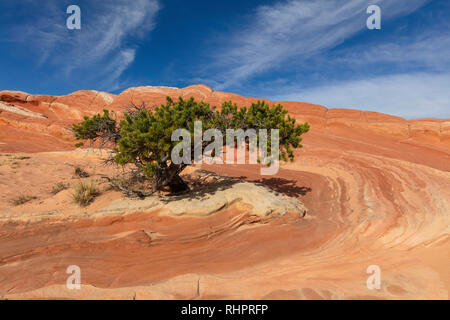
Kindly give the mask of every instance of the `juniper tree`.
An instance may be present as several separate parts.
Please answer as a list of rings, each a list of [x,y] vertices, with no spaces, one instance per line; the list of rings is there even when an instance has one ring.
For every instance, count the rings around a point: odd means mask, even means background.
[[[227,129],[268,129],[279,129],[279,159],[294,161],[294,149],[301,148],[301,135],[309,130],[308,123],[296,124],[296,120],[288,115],[287,111],[279,104],[271,107],[263,101],[252,103],[250,107],[238,107],[230,101],[224,102],[219,111],[215,107],[203,102],[197,102],[192,98],[185,100],[181,98],[175,102],[168,96],[166,104],[153,109],[147,108],[144,103],[140,106],[133,105],[124,111],[123,118],[120,122],[115,113],[107,110],[103,110],[103,115],[98,114],[91,117],[85,116],[81,123],[73,124],[74,137],[78,140],[86,140],[99,143],[101,147],[108,147],[112,149],[110,161],[123,166],[132,166],[133,176],[149,181],[152,187],[146,192],[127,192],[132,195],[146,196],[168,187],[172,193],[188,190],[188,187],[179,174],[191,163],[176,163],[172,158],[171,151],[180,141],[172,141],[172,133],[177,129],[183,128],[188,130],[191,135],[190,159],[194,159],[194,121],[201,121],[203,131],[212,128],[219,130],[225,137]],[[202,142],[200,146],[202,153],[210,142]],[[247,138],[244,142],[247,146],[249,142]],[[268,146],[268,156],[272,153]],[[225,144],[225,140],[219,143]]]

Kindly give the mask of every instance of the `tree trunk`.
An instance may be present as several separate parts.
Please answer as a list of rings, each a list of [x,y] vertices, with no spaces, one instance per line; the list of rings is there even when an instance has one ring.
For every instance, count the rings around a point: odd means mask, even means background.
[[[189,187],[177,173],[168,183],[171,193],[173,193],[173,194],[185,192],[190,190]]]

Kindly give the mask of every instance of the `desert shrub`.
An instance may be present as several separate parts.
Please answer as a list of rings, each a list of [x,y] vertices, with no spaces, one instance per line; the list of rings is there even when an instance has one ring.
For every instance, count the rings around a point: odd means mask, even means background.
[[[150,182],[142,176],[134,174],[134,172],[126,172],[119,176],[115,177],[111,177],[103,176],[104,179],[108,180],[110,185],[110,189],[120,191],[124,194],[129,197],[137,197],[144,198],[146,194],[146,190],[151,187]]]
[[[32,158],[30,156],[26,156],[18,155],[20,156],[15,156],[14,159],[20,160],[24,160]]]
[[[111,186],[112,189],[117,190],[129,189],[133,188],[136,184],[135,181],[132,180],[132,177],[126,176],[121,176],[117,177],[109,178],[108,181],[110,182]]]
[[[21,205],[26,203],[32,200],[37,199],[37,197],[36,196],[20,195],[19,196],[13,199],[12,199],[11,203],[15,206]]]
[[[90,204],[93,200],[99,193],[99,191],[96,185],[92,181],[88,183],[86,182],[80,182],[75,186],[74,191],[72,194],[72,198],[74,202],[81,206],[86,206]]]
[[[54,186],[53,187],[51,191],[52,194],[54,195],[66,189],[68,189],[69,185],[67,184],[61,183],[61,182],[59,183]]]
[[[101,146],[109,146],[113,148],[112,156],[108,161],[122,166],[133,167],[132,173],[151,182],[150,192],[141,193],[141,197],[148,195],[167,187],[172,193],[190,190],[179,174],[190,164],[183,163],[179,164],[172,161],[171,156],[172,149],[180,142],[171,139],[174,130],[182,128],[186,129],[193,135],[195,121],[201,121],[203,130],[214,128],[219,130],[225,138],[228,129],[241,130],[253,129],[257,130],[264,129],[268,130],[268,140],[271,141],[270,129],[279,129],[279,158],[285,161],[294,159],[294,149],[301,148],[301,135],[309,130],[309,123],[298,124],[281,105],[270,106],[262,101],[252,103],[250,107],[238,107],[230,101],[223,103],[220,111],[203,102],[195,102],[193,98],[186,100],[180,98],[176,103],[167,96],[167,103],[153,109],[146,108],[145,104],[138,106],[133,105],[124,113],[124,120],[120,121],[116,120],[116,114],[107,110],[102,115],[98,114],[90,118],[86,116],[81,123],[73,124],[74,137],[78,140],[88,140]],[[190,145],[191,158],[194,162],[195,142],[193,138]],[[200,146],[202,154],[211,142],[204,141]],[[272,156],[272,150],[267,145],[267,156]],[[247,147],[249,142],[245,140]],[[225,144],[225,139],[221,143]],[[264,164],[270,165],[270,162]]]
[[[74,171],[75,175],[81,178],[89,177],[89,174],[81,168],[80,167],[76,167]]]

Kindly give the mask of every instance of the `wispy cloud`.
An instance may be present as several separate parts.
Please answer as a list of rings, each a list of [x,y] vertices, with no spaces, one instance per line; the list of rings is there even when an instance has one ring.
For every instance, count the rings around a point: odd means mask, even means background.
[[[159,0],[108,0],[104,1],[78,1],[81,9],[81,30],[67,30],[64,19],[69,16],[65,13],[66,7],[61,5],[59,1],[50,1],[42,2],[41,14],[37,14],[36,19],[25,25],[17,25],[18,40],[30,42],[38,51],[40,55],[40,65],[49,64],[60,66],[67,74],[82,69],[86,77],[103,78],[102,82],[110,86],[115,86],[115,82],[133,61],[135,56],[135,47],[131,47],[127,42],[128,37],[141,38],[149,33],[155,27],[155,17],[160,8]],[[91,74],[85,71],[95,66],[95,70]]]
[[[387,41],[382,43],[362,46],[355,46],[341,50],[335,54],[333,63],[345,63],[349,65],[357,66],[363,64],[377,64],[381,63],[385,64],[389,63],[394,64],[397,68],[414,66],[416,68],[422,67],[437,71],[442,71],[449,70],[450,62],[450,29],[444,30],[423,31],[413,36],[396,37],[395,41]]]
[[[328,107],[351,108],[375,111],[398,115],[407,118],[420,118],[429,117],[450,118],[450,60],[450,31],[439,23],[427,29],[420,28],[411,32],[397,34],[395,31],[388,37],[379,42],[362,45],[347,46],[328,55],[322,61],[321,70],[334,70],[338,68],[342,70],[350,70],[350,76],[335,76],[330,79],[326,79],[312,85],[296,83],[290,83],[274,87],[278,94],[272,94],[271,98],[281,100],[305,101],[324,105]]]
[[[435,74],[415,73],[383,76],[367,79],[338,82],[304,90],[297,90],[293,87],[284,88],[286,94],[269,97],[274,100],[303,101],[323,105],[330,108],[351,108],[376,111],[401,116],[409,119],[414,118],[424,118],[429,117],[450,118],[450,73]]]
[[[369,4],[378,4],[382,9],[383,20],[385,21],[394,17],[411,13],[428,1],[426,0],[399,0],[395,1],[383,0],[351,0],[345,1],[335,0],[323,1],[292,0],[279,2],[273,5],[258,7],[249,19],[249,24],[242,30],[236,31],[230,38],[229,45],[219,50],[220,54],[215,56],[215,62],[210,66],[216,75],[213,80],[221,82],[221,85],[216,89],[223,89],[238,84],[259,73],[273,69],[293,60],[304,60],[322,51],[336,46],[357,33],[366,27],[366,10]]]
[[[376,111],[410,118],[433,117],[450,117],[450,55],[450,32],[437,22],[433,28],[421,27],[395,30],[391,28],[388,32],[366,41],[347,42],[344,46],[339,46],[366,28],[367,8],[370,4],[378,4],[382,11],[382,27],[390,20],[412,13],[430,1],[424,0],[380,0],[376,1],[356,0],[342,1],[336,0],[322,1],[291,0],[278,2],[274,5],[258,7],[250,17],[248,25],[230,35],[228,45],[215,49],[220,53],[215,55],[209,71],[211,83],[218,82],[214,89],[241,88],[250,86],[254,95],[276,100],[304,101],[324,105],[331,108],[351,108]]]
[[[107,73],[107,77],[103,80],[102,85],[104,87],[109,88],[109,90],[114,91],[118,89],[124,85],[119,84],[118,79],[120,76],[128,67],[134,60],[136,49],[123,49],[117,54],[115,56],[113,60],[109,62],[109,65],[104,69]]]

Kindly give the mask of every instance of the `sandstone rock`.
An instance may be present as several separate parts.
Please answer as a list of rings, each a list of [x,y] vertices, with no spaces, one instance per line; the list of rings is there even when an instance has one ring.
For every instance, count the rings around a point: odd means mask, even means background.
[[[351,117],[351,125],[336,124],[322,130],[313,130],[305,136],[303,149],[296,151],[296,162],[282,164],[277,176],[261,177],[258,165],[202,165],[202,169],[217,175],[233,177],[228,184],[209,185],[201,192],[170,199],[129,200],[103,183],[99,176],[115,175],[118,169],[101,165],[102,153],[97,150],[81,149],[65,152],[15,153],[21,150],[42,151],[36,148],[63,149],[59,139],[34,133],[43,130],[45,119],[30,118],[12,114],[8,124],[0,123],[0,141],[18,147],[7,153],[0,154],[0,297],[9,299],[44,298],[93,299],[416,299],[448,299],[449,280],[447,257],[449,248],[450,174],[449,149],[430,144],[424,140],[400,139],[361,128],[364,116],[356,111]],[[80,208],[70,200],[73,187],[81,179],[73,176],[75,167],[82,167],[100,187],[101,193],[89,207]],[[67,266],[77,264],[82,270],[81,291],[66,290]],[[381,266],[382,286],[380,290],[368,290],[366,268],[371,265]],[[448,133],[448,121],[433,121],[426,119],[427,131]],[[10,202],[19,195],[36,196],[28,202],[14,207]],[[395,124],[401,120],[372,115],[375,121]],[[56,194],[50,192],[60,182],[69,183],[69,188]],[[425,125],[419,121],[410,121],[418,127]],[[333,119],[340,119],[339,111]],[[303,217],[305,206],[309,212]]]
[[[211,193],[206,192],[198,197],[191,195],[181,196],[179,200],[159,199],[154,197],[143,200],[123,199],[116,200],[106,207],[100,210],[100,212],[117,212],[121,213],[126,212],[142,211],[150,209],[155,210],[161,210],[161,214],[172,216],[207,216],[214,214],[232,206],[262,217],[272,214],[284,215],[289,212],[297,214],[302,217],[306,214],[306,210],[301,202],[296,199],[275,193],[263,186],[245,182],[238,182],[223,190],[218,190]]]
[[[144,102],[150,107],[165,104],[167,95],[176,100],[180,96],[186,99],[192,97],[219,107],[225,101],[231,100],[239,105],[249,105],[258,98],[245,97],[232,93],[216,91],[205,85],[193,85],[181,89],[169,87],[147,86],[135,87],[127,89],[118,95],[92,90],[82,90],[63,96],[33,95],[18,91],[0,91],[0,101],[10,109],[25,114],[34,115],[38,114],[46,119],[34,134],[41,135],[42,140],[53,138],[60,139],[64,130],[55,130],[55,126],[67,127],[72,123],[80,120],[85,115],[92,115],[102,112],[104,108],[121,111],[132,103],[139,105]],[[407,121],[402,118],[379,113],[345,109],[328,109],[323,106],[300,102],[274,101],[266,101],[271,104],[282,103],[298,121],[310,123],[314,131],[351,138],[356,132],[374,135],[411,143],[425,143],[444,149],[450,147],[450,140],[448,120],[428,119]],[[4,124],[30,131],[35,126],[21,125],[20,121],[33,121],[33,120],[14,117],[10,112],[0,112],[0,119]],[[4,142],[0,150],[8,151],[13,147]],[[53,126],[51,131],[45,129],[46,126]],[[5,106],[2,110],[7,111]]]

